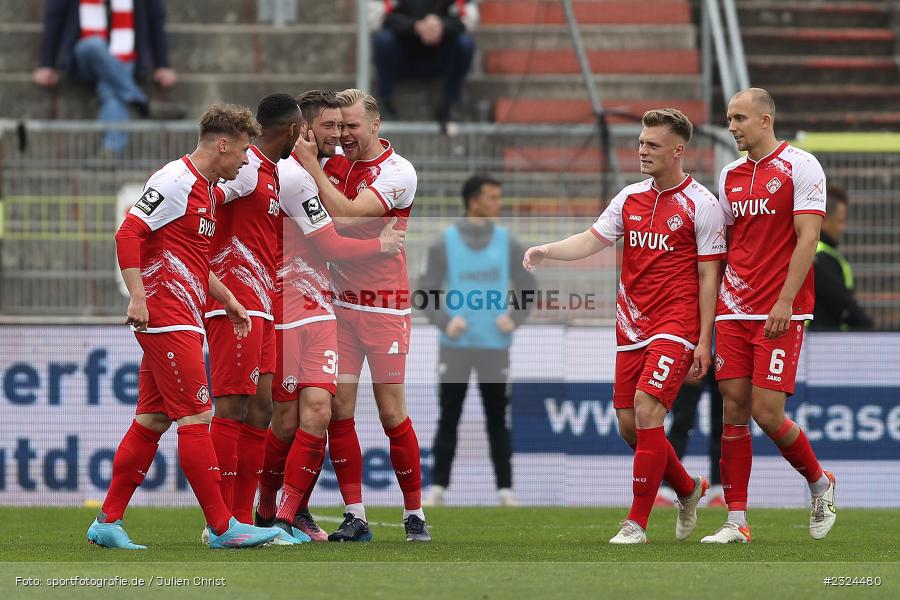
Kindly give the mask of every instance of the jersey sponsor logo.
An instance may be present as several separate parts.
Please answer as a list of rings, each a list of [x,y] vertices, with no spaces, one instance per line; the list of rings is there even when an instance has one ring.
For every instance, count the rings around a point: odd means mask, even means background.
[[[766,189],[773,195],[782,185],[782,183],[777,177],[773,177],[766,185]]]
[[[280,212],[280,206],[278,198],[270,198],[269,200],[268,215],[278,216]]]
[[[148,188],[134,205],[137,208],[147,215],[151,215],[162,202],[164,200],[164,196],[159,192],[153,188]]]
[[[310,221],[314,225],[323,220],[328,216],[318,196],[315,196],[302,203],[302,205]]]
[[[647,248],[651,250],[673,251],[676,249],[667,244],[669,234],[662,234],[654,232],[647,232],[629,231],[629,244],[633,247]]]
[[[675,231],[680,228],[683,224],[683,220],[680,216],[676,214],[671,217],[666,221],[671,231]]]
[[[207,386],[203,385],[198,390],[196,394],[197,399],[203,404],[207,404],[209,401],[209,391]]]
[[[216,226],[216,222],[209,220],[201,216],[198,229],[198,234],[208,237],[213,237],[215,233]]]
[[[720,355],[716,354],[715,357],[715,368],[716,372],[720,371],[723,367],[725,363],[725,359]]]
[[[642,216],[634,214],[630,214],[628,218],[632,221],[640,221],[642,220]]]
[[[250,375],[250,379],[254,385],[258,385],[260,371],[258,367],[256,367]]]
[[[731,202],[732,212],[735,217],[748,216],[771,215],[777,214],[775,210],[769,208],[767,205],[770,198],[760,198],[741,201]]]
[[[293,376],[289,376],[282,381],[282,387],[289,393],[293,393],[296,389],[299,383],[297,379]]]

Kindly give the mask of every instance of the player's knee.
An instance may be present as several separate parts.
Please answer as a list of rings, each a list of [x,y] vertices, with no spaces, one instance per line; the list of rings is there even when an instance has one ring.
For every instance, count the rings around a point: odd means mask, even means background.
[[[136,415],[135,420],[142,426],[159,433],[165,433],[170,427],[172,422],[167,415],[160,413],[145,413]]]
[[[247,416],[248,408],[248,397],[241,395],[229,395],[217,397],[214,401],[215,411],[215,415],[219,418],[228,419],[240,422],[244,422]]]
[[[633,422],[629,423],[619,423],[619,435],[630,447],[635,447],[637,443],[637,439],[635,427]]]
[[[392,406],[379,406],[379,417],[382,424],[385,429],[393,429],[405,421],[408,416],[404,406],[390,405]]]
[[[772,435],[781,427],[784,422],[784,414],[782,409],[765,406],[760,406],[753,409],[753,419],[767,435]]]
[[[636,424],[644,428],[656,427],[662,425],[666,414],[666,408],[657,399],[642,391],[638,391],[635,396],[635,407],[634,412]]]
[[[726,422],[744,424],[749,423],[751,415],[751,407],[743,403],[738,402],[731,398],[725,397],[723,400],[723,415]]]

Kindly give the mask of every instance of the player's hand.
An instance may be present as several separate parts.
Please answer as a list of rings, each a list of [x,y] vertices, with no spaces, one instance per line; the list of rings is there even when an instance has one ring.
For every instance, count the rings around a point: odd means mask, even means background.
[[[509,314],[505,313],[497,317],[495,322],[499,331],[504,334],[508,334],[515,330],[516,325],[512,318],[511,318]]]
[[[690,373],[691,376],[698,380],[702,379],[706,374],[711,364],[711,349],[709,343],[700,341],[697,345],[694,351],[693,367]]]
[[[137,331],[144,331],[149,323],[149,313],[145,299],[136,300],[132,298],[129,303],[127,311],[126,325],[130,325]]]
[[[56,69],[48,67],[38,67],[33,74],[33,80],[36,85],[43,87],[52,87],[58,84],[59,79],[59,75]]]
[[[451,339],[455,339],[462,335],[467,330],[467,323],[464,318],[455,315],[448,323],[445,330],[446,335]]]
[[[175,70],[170,68],[163,67],[155,69],[153,77],[156,84],[165,89],[174,85],[177,80],[177,74]]]
[[[379,238],[381,245],[381,253],[392,255],[397,255],[403,250],[406,231],[404,230],[393,229],[398,219],[393,216],[381,232]]]
[[[549,253],[547,246],[542,245],[538,246],[530,247],[525,253],[523,261],[523,266],[527,271],[531,271],[539,264],[548,257]]]
[[[764,334],[767,339],[774,339],[786,333],[790,325],[792,313],[792,305],[785,300],[779,299],[774,305],[768,315],[764,329]]]
[[[301,128],[301,133],[294,147],[294,151],[301,164],[305,168],[313,164],[318,164],[318,148],[316,138],[314,133],[310,128],[304,132]]]
[[[238,340],[248,337],[252,327],[252,322],[245,308],[232,296],[228,302],[224,303],[224,308],[228,317],[231,321],[234,327],[234,332]]]

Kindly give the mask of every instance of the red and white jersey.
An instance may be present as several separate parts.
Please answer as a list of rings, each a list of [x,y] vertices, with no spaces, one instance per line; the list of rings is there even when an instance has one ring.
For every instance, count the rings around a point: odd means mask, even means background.
[[[380,139],[384,151],[372,160],[351,161],[343,155],[335,155],[326,162],[324,170],[336,187],[350,200],[355,199],[360,192],[367,188],[373,191],[385,208],[384,216],[341,231],[342,235],[359,239],[378,238],[382,229],[393,216],[397,218],[396,229],[406,229],[414,200],[417,184],[417,176],[413,165],[407,160],[395,153],[388,140]],[[330,263],[336,296],[335,304],[351,309],[389,314],[406,315],[411,313],[408,275],[405,250],[396,255],[379,254],[367,258]]]
[[[793,217],[798,214],[815,214],[825,216],[826,186],[824,171],[816,158],[808,152],[792,147],[785,140],[770,154],[755,162],[744,156],[726,166],[721,173],[719,183],[719,199],[724,208],[728,225],[732,226],[726,269],[717,304],[717,319],[765,320],[778,298],[785,282],[791,257],[797,242]],[[815,296],[812,266],[793,303],[793,320],[812,319]]]
[[[242,166],[236,179],[219,184],[225,198],[220,214],[221,225],[213,238],[210,251],[210,268],[243,306],[250,315],[272,320],[275,288],[277,249],[280,223],[279,186],[278,168],[257,147],[251,146],[247,152],[248,164]],[[211,298],[206,308],[206,317],[225,315],[224,306]]]
[[[332,220],[320,199],[318,188],[313,178],[300,164],[293,154],[277,164],[282,185],[280,197],[282,242],[276,287],[277,291],[275,303],[276,329],[287,329],[315,321],[334,319],[331,278],[327,261],[312,240],[313,236],[335,229]]]
[[[146,184],[142,196],[128,212],[151,229],[141,245],[140,258],[141,275],[146,294],[150,321],[146,333],[158,333],[172,331],[196,331],[204,335],[203,312],[207,299],[209,283],[209,254],[210,242],[216,230],[216,214],[223,198],[215,183],[206,179],[193,164],[188,156],[169,163],[150,177]]]
[[[721,260],[726,257],[725,216],[715,196],[688,175],[677,187],[659,191],[651,179],[627,186],[615,197],[590,229],[599,238],[611,243],[624,238],[621,274],[617,300],[617,351],[639,349],[657,339],[667,339],[680,342],[691,348],[698,342],[700,330],[698,261]]]

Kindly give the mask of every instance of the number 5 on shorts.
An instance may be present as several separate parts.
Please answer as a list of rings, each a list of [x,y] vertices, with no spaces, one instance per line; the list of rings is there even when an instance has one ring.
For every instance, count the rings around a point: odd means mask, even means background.
[[[668,376],[670,372],[670,367],[674,362],[674,358],[662,355],[658,362],[658,366],[661,370],[652,372],[652,377],[658,381],[664,381]]]
[[[773,374],[782,374],[784,367],[784,363],[782,359],[786,354],[785,350],[781,349],[774,349],[772,352],[769,368],[769,371]]]

